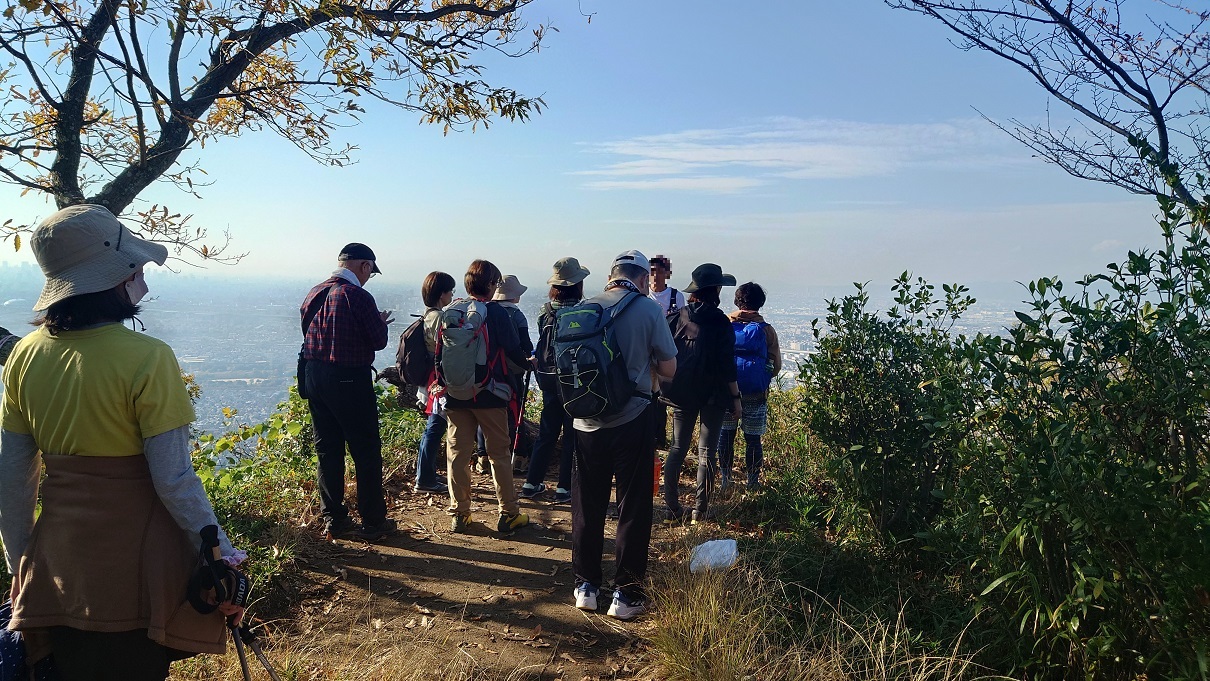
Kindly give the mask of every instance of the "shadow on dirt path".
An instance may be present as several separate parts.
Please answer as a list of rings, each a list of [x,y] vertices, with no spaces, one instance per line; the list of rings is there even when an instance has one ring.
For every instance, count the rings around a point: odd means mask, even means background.
[[[530,515],[531,524],[507,536],[494,531],[498,516],[494,491],[489,476],[473,474],[472,527],[465,535],[450,532],[446,496],[399,490],[391,513],[400,523],[400,532],[373,545],[343,539],[305,547],[298,559],[307,587],[298,607],[297,636],[372,636],[377,645],[413,645],[419,634],[448,648],[449,656],[468,655],[478,668],[491,668],[490,677],[521,679],[645,679],[654,677],[645,640],[652,626],[648,617],[623,623],[605,615],[610,593],[602,588],[599,612],[589,613],[575,609],[572,594],[570,505],[521,499],[522,510]],[[607,585],[612,577],[614,521],[607,522],[604,566]],[[667,529],[653,529],[653,546]]]

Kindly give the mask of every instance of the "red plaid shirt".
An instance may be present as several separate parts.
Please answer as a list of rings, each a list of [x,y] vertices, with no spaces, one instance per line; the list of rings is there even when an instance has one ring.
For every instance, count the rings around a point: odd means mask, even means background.
[[[333,276],[311,289],[299,311],[304,319],[314,299],[330,287],[335,285],[304,335],[303,354],[305,359],[322,361],[345,366],[372,366],[376,351],[386,347],[388,340],[388,326],[381,318],[373,296],[364,289],[338,276]]]

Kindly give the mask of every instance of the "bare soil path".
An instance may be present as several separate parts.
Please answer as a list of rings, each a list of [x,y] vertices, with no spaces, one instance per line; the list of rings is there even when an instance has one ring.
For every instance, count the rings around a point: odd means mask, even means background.
[[[438,646],[436,659],[462,658],[479,678],[538,679],[654,679],[644,635],[652,626],[648,617],[624,624],[605,615],[609,594],[603,588],[600,611],[589,614],[574,608],[572,594],[570,505],[541,500],[520,500],[522,509],[530,515],[531,525],[506,536],[496,532],[496,500],[489,476],[473,474],[472,524],[469,534],[450,532],[446,496],[412,493],[410,486],[395,490],[392,515],[400,521],[400,532],[378,543],[305,541],[296,560],[303,571],[295,620],[287,637],[328,637],[383,647],[416,644]],[[612,553],[616,523],[611,520],[606,527],[605,566],[607,584],[613,572]],[[652,545],[658,545],[661,535],[683,530],[655,527]],[[422,678],[400,674],[399,678]]]

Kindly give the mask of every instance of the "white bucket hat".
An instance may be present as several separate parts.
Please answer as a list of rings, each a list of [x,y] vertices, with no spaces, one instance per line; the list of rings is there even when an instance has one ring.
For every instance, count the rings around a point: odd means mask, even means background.
[[[141,239],[125,228],[109,210],[99,205],[81,204],[65,208],[51,215],[36,228],[30,240],[31,248],[46,278],[45,286],[33,309],[40,312],[65,298],[112,289],[131,276],[137,268],[149,262],[164,266],[168,252],[165,246]]]
[[[517,276],[511,274],[505,276],[497,287],[494,295],[493,300],[497,301],[510,300],[516,298],[520,298],[529,288],[521,284]]]

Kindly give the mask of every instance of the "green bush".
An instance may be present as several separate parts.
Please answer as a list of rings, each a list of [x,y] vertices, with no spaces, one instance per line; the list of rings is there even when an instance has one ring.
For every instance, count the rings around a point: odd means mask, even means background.
[[[896,281],[897,306],[883,315],[869,311],[866,291],[829,303],[828,330],[817,330],[820,351],[803,367],[803,416],[830,453],[829,472],[842,495],[867,510],[879,534],[896,542],[912,537],[939,560],[922,564],[977,603],[979,615],[970,634],[997,668],[1041,678],[1144,678],[1206,679],[1210,672],[1210,261],[1206,210],[1161,204],[1163,248],[1129,254],[1126,260],[1080,282],[1076,295],[1065,294],[1061,281],[1044,277],[1028,285],[1031,303],[1004,336],[954,337],[944,326],[969,304],[961,287],[945,287],[946,301],[933,300],[928,284]],[[802,504],[818,503],[818,494],[803,489]]]
[[[995,406],[978,437],[969,439],[962,489],[968,545],[979,543],[979,560],[994,578],[981,594],[982,605],[1002,621],[1006,637],[1020,642],[1019,657],[1035,672],[1070,678],[1101,677],[1205,678],[1208,670],[1210,559],[1210,468],[1207,457],[1210,416],[1210,248],[1203,216],[1165,206],[1161,224],[1165,246],[1154,252],[1130,253],[1127,260],[1081,282],[1078,295],[1065,296],[1061,282],[1043,278],[1029,285],[1033,306],[1005,338],[987,339],[984,350]]]
[[[801,367],[800,379],[807,386],[802,404],[803,417],[814,433],[833,453],[829,466],[833,479],[849,498],[864,508],[889,545],[910,541],[930,527],[953,483],[955,449],[968,430],[970,418],[982,402],[977,355],[967,356],[960,351],[962,338],[952,339],[947,330],[974,301],[963,286],[943,286],[944,299],[937,299],[933,286],[905,272],[893,285],[897,303],[883,316],[868,310],[869,295],[860,283],[855,294],[828,301],[825,330],[816,319],[812,328],[819,348]]]

